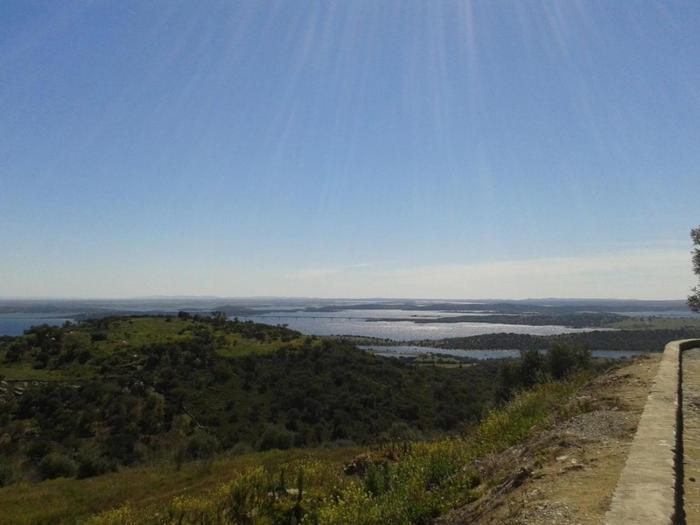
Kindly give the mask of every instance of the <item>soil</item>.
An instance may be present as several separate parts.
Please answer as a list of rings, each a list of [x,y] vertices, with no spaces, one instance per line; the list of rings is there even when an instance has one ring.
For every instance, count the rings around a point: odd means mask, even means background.
[[[485,525],[507,524],[516,525],[586,525],[603,523],[616,485],[624,464],[660,360],[660,354],[639,358],[597,378],[583,388],[573,402],[585,411],[536,436],[524,444],[488,459],[479,467],[484,473],[483,479],[499,479],[500,483],[492,487],[482,487],[483,495],[476,502],[448,514],[437,522],[441,525],[476,524]]]

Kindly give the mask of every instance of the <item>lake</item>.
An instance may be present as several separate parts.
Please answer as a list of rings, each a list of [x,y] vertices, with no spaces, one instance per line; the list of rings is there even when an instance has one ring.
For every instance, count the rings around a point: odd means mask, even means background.
[[[239,320],[276,325],[284,324],[307,335],[346,335],[363,336],[400,341],[440,339],[450,337],[461,337],[491,333],[509,333],[539,335],[551,335],[587,331],[591,329],[571,328],[560,326],[540,326],[470,322],[448,323],[416,323],[404,320],[408,318],[431,319],[465,314],[476,315],[488,315],[484,312],[475,312],[417,311],[398,309],[351,309],[332,312],[315,312],[291,311],[268,313],[252,316],[240,316]],[[48,314],[0,314],[0,335],[20,335],[31,326],[41,324],[60,325],[69,320],[76,313],[63,312]],[[367,321],[380,318],[384,320],[378,321]]]
[[[376,345],[360,345],[359,348],[384,356],[391,357],[414,357],[425,354],[440,354],[449,356],[482,360],[489,359],[516,358],[520,356],[520,351],[511,349],[479,350],[447,349],[405,345],[386,346]],[[646,352],[636,351],[593,350],[591,353],[593,357],[617,359],[633,357],[646,354]]]
[[[63,324],[67,321],[73,321],[73,319],[66,317],[62,317],[58,318],[54,316],[49,316],[45,317],[34,314],[29,315],[15,314],[0,314],[0,336],[4,335],[13,336],[21,335],[26,330],[33,326],[44,324],[55,326],[59,326]]]
[[[551,335],[590,331],[586,328],[570,328],[563,326],[540,326],[469,322],[447,323],[415,323],[411,321],[399,320],[395,321],[387,320],[368,322],[368,319],[375,319],[419,317],[423,319],[460,315],[465,312],[422,311],[397,310],[347,310],[332,312],[307,312],[299,311],[280,314],[279,312],[252,316],[240,316],[239,320],[249,320],[257,323],[284,324],[293,329],[309,335],[347,335],[371,337],[401,341],[437,339],[453,337],[462,337],[494,333],[509,333],[539,335]],[[478,313],[485,316],[484,311]]]

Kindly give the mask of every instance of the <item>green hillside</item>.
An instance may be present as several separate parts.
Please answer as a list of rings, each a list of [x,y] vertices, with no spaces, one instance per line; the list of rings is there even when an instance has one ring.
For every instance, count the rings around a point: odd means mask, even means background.
[[[476,467],[489,465],[488,458],[586,409],[575,397],[587,376],[580,375],[570,380],[542,385],[519,395],[502,408],[491,411],[481,422],[463,435],[433,440],[391,442],[371,447],[346,446],[334,448],[259,452],[236,456],[223,455],[212,461],[189,462],[180,468],[169,465],[122,469],[114,473],[88,479],[56,479],[34,484],[21,483],[0,489],[0,523],[88,523],[93,525],[188,524],[216,523],[265,525],[303,523],[338,524],[426,524],[448,511],[478,499],[518,471],[519,465],[507,465],[506,469]]]
[[[70,476],[82,478],[107,473],[120,467],[168,462],[180,463],[228,452],[311,447],[327,444],[365,444],[389,438],[427,436],[456,431],[478,420],[493,401],[499,367],[493,363],[463,367],[419,367],[364,352],[341,340],[305,337],[287,328],[229,321],[222,317],[191,317],[184,314],[178,317],[107,318],[63,327],[37,327],[18,338],[5,338],[0,345],[1,413],[2,483]]]
[[[504,449],[551,423],[584,379],[592,364],[588,352],[558,346],[546,356],[530,351],[519,362],[445,363],[440,360],[412,362],[381,357],[360,350],[345,339],[308,337],[287,328],[227,320],[224,315],[194,316],[183,314],[167,317],[112,317],[59,327],[37,326],[21,336],[0,338],[0,486],[0,523],[75,523],[90,518],[89,523],[240,523],[271,524],[314,523],[428,523],[437,515],[476,498],[481,475],[471,467],[475,459]]]

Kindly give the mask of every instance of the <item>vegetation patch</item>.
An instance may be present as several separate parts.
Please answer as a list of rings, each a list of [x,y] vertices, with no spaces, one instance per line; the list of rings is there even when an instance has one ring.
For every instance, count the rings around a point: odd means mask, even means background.
[[[587,378],[580,375],[570,380],[540,385],[530,391],[521,393],[501,409],[493,409],[473,431],[463,436],[433,441],[394,443],[372,449],[362,455],[367,466],[350,474],[335,462],[308,458],[287,460],[282,454],[277,464],[249,468],[238,473],[229,480],[204,492],[175,497],[167,503],[152,507],[138,507],[131,504],[116,507],[91,518],[91,524],[142,523],[238,523],[265,524],[272,523],[377,524],[429,523],[449,510],[471,502],[480,496],[480,487],[496,480],[481,479],[474,463],[478,458],[502,451],[553,425],[559,418],[572,416],[570,400]]]
[[[661,352],[668,341],[700,337],[700,328],[692,319],[680,322],[686,327],[671,328],[665,321],[659,326],[666,326],[666,329],[653,329],[654,323],[643,329],[630,326],[630,329],[618,330],[603,330],[544,336],[510,333],[493,333],[474,336],[431,340],[412,341],[404,344],[410,344],[436,348],[463,349],[503,349],[532,350],[549,349],[557,345],[561,345],[592,350],[610,350],[615,351],[634,350],[648,352]]]
[[[491,362],[468,368],[418,367],[399,360],[375,356],[341,340],[306,337],[282,327],[228,321],[223,316],[199,317],[183,314],[177,317],[107,318],[61,327],[42,326],[0,343],[0,362],[26,379],[20,386],[6,380],[0,403],[0,454],[18,464],[19,479],[35,480],[58,475],[85,477],[110,471],[117,467],[169,462],[177,464],[208,458],[222,452],[313,447],[326,444],[369,444],[403,433],[405,437],[432,436],[459,431],[463,425],[476,423],[494,401],[500,365]],[[55,475],[46,473],[41,461],[58,456],[68,458],[77,468],[57,470]]]
[[[478,498],[484,481],[474,465],[478,458],[510,447],[552,423],[586,374],[595,368],[587,351],[559,345],[545,356],[533,350],[518,360],[467,364],[437,360],[414,363],[372,355],[343,339],[306,337],[287,328],[230,321],[222,315],[202,317],[182,314],[177,317],[108,318],[60,327],[41,326],[0,342],[0,360],[9,368],[57,375],[56,381],[23,380],[21,388],[4,388],[0,405],[0,490],[0,505],[13,522],[73,522],[94,514],[93,523],[428,523],[446,511]]]

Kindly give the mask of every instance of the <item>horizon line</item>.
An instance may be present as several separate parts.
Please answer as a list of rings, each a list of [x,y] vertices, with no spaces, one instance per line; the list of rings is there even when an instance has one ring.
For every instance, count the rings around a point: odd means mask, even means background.
[[[134,296],[116,297],[104,296],[100,297],[72,296],[0,296],[0,302],[7,301],[127,301],[182,300],[311,300],[338,301],[405,301],[458,302],[481,302],[508,301],[516,302],[533,301],[604,301],[675,302],[683,301],[687,298],[666,298],[660,299],[638,298],[600,297],[566,297],[560,296],[515,298],[497,297],[465,298],[415,297],[385,297],[381,296],[371,297],[312,296],[290,296],[278,295],[240,296],[185,295],[152,295],[150,296]]]

